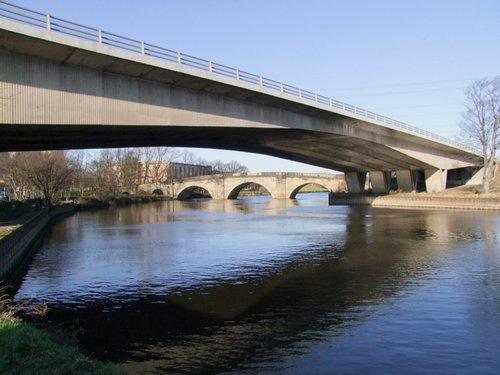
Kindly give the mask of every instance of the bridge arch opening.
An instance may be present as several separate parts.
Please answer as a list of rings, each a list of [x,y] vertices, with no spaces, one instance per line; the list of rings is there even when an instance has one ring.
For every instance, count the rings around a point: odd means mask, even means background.
[[[233,188],[228,195],[227,199],[238,199],[239,196],[272,196],[272,193],[264,186],[260,184],[253,182],[247,182],[240,184]]]
[[[306,183],[296,187],[296,188],[292,190],[289,196],[290,199],[295,199],[297,194],[302,193],[326,193],[330,191],[328,188],[323,185],[316,183]]]
[[[191,186],[182,190],[177,196],[177,200],[182,200],[203,199],[208,199],[206,198],[212,199],[213,197],[211,193],[206,189],[200,186]]]
[[[159,188],[152,191],[153,196],[154,195],[164,195],[164,192],[160,189]]]

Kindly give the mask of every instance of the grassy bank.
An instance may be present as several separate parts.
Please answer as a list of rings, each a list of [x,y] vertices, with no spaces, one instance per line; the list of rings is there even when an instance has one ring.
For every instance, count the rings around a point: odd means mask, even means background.
[[[0,320],[0,373],[4,375],[37,374],[119,374],[112,366],[86,357],[75,348],[58,344],[52,341],[47,333],[19,320]]]
[[[19,226],[7,226],[5,227],[0,227],[0,240],[7,236],[8,235],[18,227]]]
[[[112,365],[90,359],[84,355],[75,347],[57,343],[52,339],[48,333],[16,317],[20,307],[13,304],[5,291],[5,287],[0,287],[0,374],[5,375],[60,374],[74,374],[79,375],[100,374],[120,374]]]

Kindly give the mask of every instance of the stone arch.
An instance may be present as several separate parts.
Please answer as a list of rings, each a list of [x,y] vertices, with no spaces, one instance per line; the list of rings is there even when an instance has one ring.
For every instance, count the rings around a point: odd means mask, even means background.
[[[304,187],[308,185],[314,185],[319,186],[323,188],[328,192],[332,191],[328,188],[328,187],[321,183],[315,182],[308,182],[299,185],[292,190],[288,195],[288,198],[293,199],[295,199],[296,196],[299,191]]]
[[[253,181],[246,181],[235,186],[230,190],[228,196],[227,194],[227,199],[237,199],[241,191],[246,187],[252,184],[258,185],[262,187],[268,191],[273,198],[275,197],[274,196],[273,192],[264,185],[260,183]]]
[[[157,188],[152,191],[152,195],[164,195],[164,193],[161,189]]]
[[[195,185],[191,185],[182,189],[177,195],[176,199],[179,200],[187,200],[192,197],[193,193],[194,193],[199,189],[206,191],[210,197],[211,198],[213,198],[213,194],[209,190],[202,186]]]

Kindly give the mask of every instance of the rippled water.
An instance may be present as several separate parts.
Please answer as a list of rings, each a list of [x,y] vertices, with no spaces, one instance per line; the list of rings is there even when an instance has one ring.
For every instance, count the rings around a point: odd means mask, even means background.
[[[261,197],[226,201],[167,202],[80,213],[56,225],[35,258],[15,298],[49,305],[48,322],[78,329],[81,348],[97,357],[115,362],[129,373],[154,374],[174,373],[353,374],[498,374],[500,367],[500,217],[499,213],[378,209],[363,207],[328,207],[326,197],[308,193],[295,200],[273,200]]]

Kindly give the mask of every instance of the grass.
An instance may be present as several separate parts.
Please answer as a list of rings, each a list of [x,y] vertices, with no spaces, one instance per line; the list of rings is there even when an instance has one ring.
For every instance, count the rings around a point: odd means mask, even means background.
[[[0,298],[0,374],[5,375],[61,374],[90,375],[111,375],[120,373],[112,365],[91,359],[85,356],[76,348],[56,343],[52,341],[48,333],[33,326],[15,317],[16,308],[11,302],[8,296],[4,294]]]
[[[5,227],[0,226],[0,240],[7,236],[20,226],[18,225],[14,225],[10,226],[3,226]]]
[[[37,329],[30,325],[19,320],[0,320],[0,373],[5,375],[38,374],[103,374],[101,375],[118,373],[111,365],[92,360],[86,357],[76,349],[60,345],[53,342],[46,333]]]

